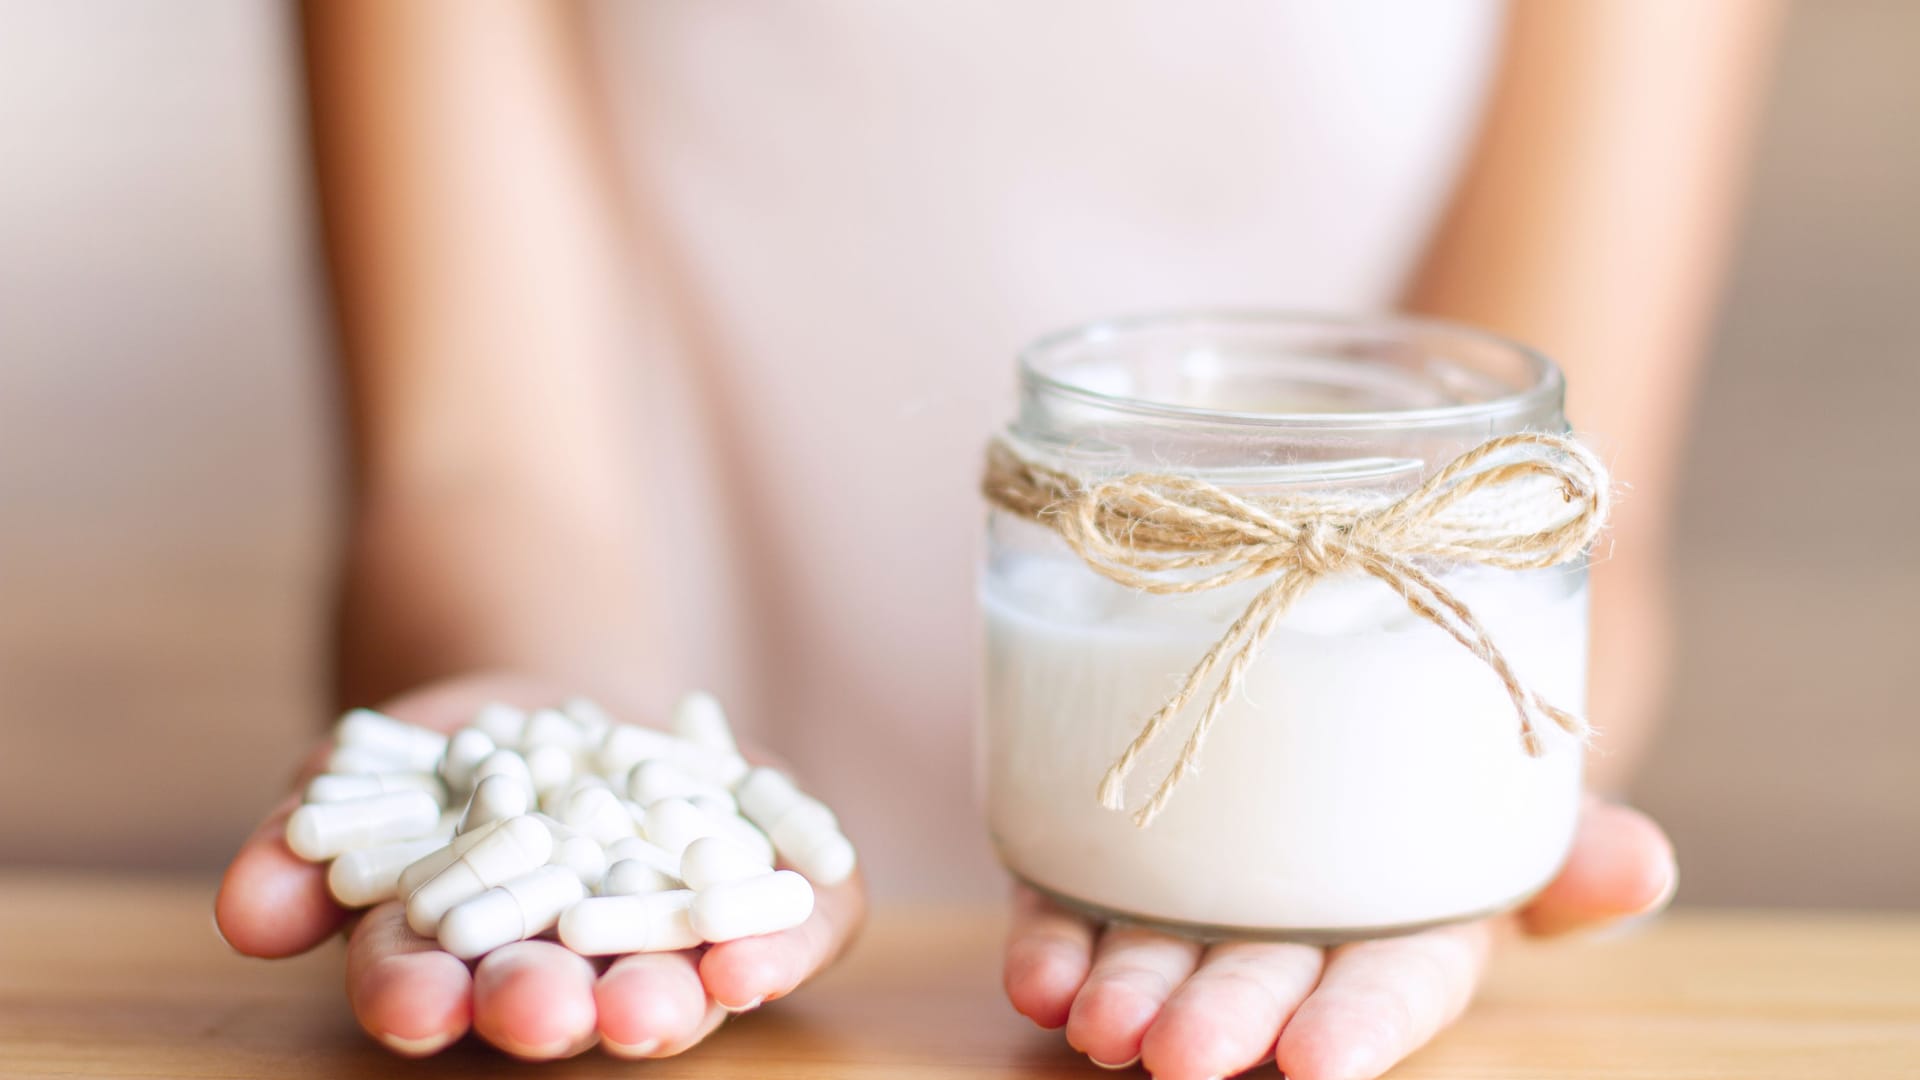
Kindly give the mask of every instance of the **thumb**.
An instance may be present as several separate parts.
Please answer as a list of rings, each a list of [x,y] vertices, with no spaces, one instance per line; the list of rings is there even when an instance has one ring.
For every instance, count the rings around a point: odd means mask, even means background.
[[[1672,846],[1664,832],[1651,818],[1636,810],[1588,796],[1568,859],[1558,875],[1520,914],[1520,923],[1528,932],[1546,936],[1658,911],[1670,901],[1679,879]]]

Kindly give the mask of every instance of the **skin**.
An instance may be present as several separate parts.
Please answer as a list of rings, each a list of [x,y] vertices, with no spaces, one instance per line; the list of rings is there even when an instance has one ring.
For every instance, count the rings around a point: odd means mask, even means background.
[[[356,1017],[368,1034],[406,1057],[435,1053],[471,1031],[501,1050],[528,1061],[570,1057],[598,1044],[619,1057],[662,1057],[680,1053],[712,1032],[727,1016],[785,996],[843,951],[865,916],[865,889],[857,874],[842,885],[818,890],[815,910],[806,923],[787,931],[692,950],[589,961],[548,940],[529,940],[497,949],[470,966],[410,930],[397,900],[354,915],[334,904],[325,887],[326,865],[302,862],[286,846],[283,828],[298,798],[289,795],[249,838],[227,869],[215,905],[219,929],[233,947],[248,956],[279,957],[305,952],[344,931],[347,935],[346,989]],[[507,675],[476,675],[436,683],[388,702],[382,708],[396,718],[446,731],[458,727],[487,701],[506,701],[532,707],[562,699],[560,689],[541,680]],[[325,755],[318,747],[296,790]]]
[[[1585,808],[1572,853],[1559,876],[1528,906],[1513,916],[1326,949],[1298,944],[1251,942],[1199,943],[1135,927],[1098,927],[1023,889],[1017,896],[1004,961],[1005,990],[1016,1009],[1044,1028],[1064,1028],[1068,1042],[1096,1063],[1118,1068],[1137,1063],[1162,1080],[1232,1075],[1271,1059],[1293,1080],[1349,1080],[1380,1075],[1464,1011],[1496,941],[1520,933],[1550,936],[1656,911],[1669,900],[1678,880],[1671,846],[1657,825],[1637,811],[1591,798]]]
[[[1629,490],[1612,523],[1615,552],[1595,559],[1593,715],[1603,730],[1590,764],[1590,781],[1602,792],[1622,789],[1651,732],[1670,656],[1664,556],[1685,419],[1730,242],[1744,154],[1781,9],[1775,4],[1725,0],[1673,5],[1653,0],[1513,4],[1503,62],[1478,143],[1405,300],[1411,310],[1488,327],[1540,348],[1561,363],[1572,389],[1567,410],[1581,430],[1603,433],[1600,445]],[[1566,866],[1526,909],[1502,919],[1324,950],[1295,945],[1233,943],[1208,948],[1134,928],[1098,928],[1033,896],[1019,896],[1005,961],[1005,988],[1017,1009],[1102,1064],[1140,1063],[1156,1077],[1180,1080],[1232,1074],[1271,1058],[1291,1080],[1362,1080],[1382,1074],[1463,1012],[1497,942],[1514,934],[1564,934],[1659,910],[1679,882],[1671,845],[1656,823],[1634,810],[1591,798]]]
[[[398,717],[447,728],[492,697],[540,704],[582,690],[615,705],[673,681],[646,664],[660,633],[634,570],[647,555],[631,447],[622,442],[635,346],[671,348],[671,276],[657,265],[646,222],[629,218],[583,61],[578,9],[570,3],[331,0],[303,11],[319,187],[343,348],[353,452],[351,517],[339,609],[338,668],[342,701],[382,701]],[[1619,790],[1650,728],[1667,654],[1662,555],[1685,411],[1725,254],[1741,159],[1778,7],[1758,0],[1568,0],[1513,5],[1504,60],[1477,146],[1405,299],[1409,309],[1484,325],[1538,345],[1567,368],[1576,423],[1605,435],[1603,448],[1633,492],[1617,517],[1618,550],[1595,567],[1595,716],[1606,733],[1593,772],[1599,790]],[[1678,881],[1667,838],[1642,814],[1591,799],[1566,868],[1525,910],[1500,919],[1331,949],[1260,943],[1197,944],[1132,927],[1099,927],[1028,895],[1017,896],[1005,960],[1006,991],[1017,1009],[1100,1063],[1140,1062],[1161,1078],[1222,1076],[1272,1060],[1294,1080],[1352,1080],[1379,1075],[1460,1014],[1500,939],[1567,932],[1655,911]],[[364,1028],[401,1054],[429,1055],[471,1030],[517,1058],[563,1058],[595,1043],[624,1056],[668,1056],[698,1043],[736,1006],[788,993],[842,950],[865,912],[859,884],[828,891],[812,921],[795,931],[689,953],[625,958],[603,969],[544,941],[508,946],[470,967],[411,934],[389,904],[351,921],[327,899],[321,869],[294,860],[280,836],[291,799],[251,838],[229,868],[215,912],[227,940],[249,956],[288,956],[349,932],[348,996]],[[470,673],[540,671],[542,680]]]
[[[1511,4],[1505,56],[1477,145],[1405,298],[1407,308],[1481,326],[1533,345],[1555,359],[1568,376],[1567,415],[1609,463],[1622,492],[1593,567],[1594,651],[1589,712],[1605,732],[1590,765],[1599,790],[1622,791],[1653,730],[1673,652],[1667,606],[1667,554],[1678,471],[1703,349],[1731,249],[1746,160],[1782,7],[1767,0],[1578,0]]]

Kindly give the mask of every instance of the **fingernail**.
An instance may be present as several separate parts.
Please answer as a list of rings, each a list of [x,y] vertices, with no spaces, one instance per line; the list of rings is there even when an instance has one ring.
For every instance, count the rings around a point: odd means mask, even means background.
[[[736,1005],[720,1002],[722,1008],[730,1013],[739,1014],[755,1009],[763,1003],[765,999],[764,995],[741,1004]]]
[[[212,929],[216,937],[226,948],[237,955],[241,955],[224,934],[219,925],[217,910],[209,912]]]
[[[1126,1061],[1119,1063],[1109,1063],[1103,1062],[1089,1055],[1089,1061],[1101,1068],[1112,1071],[1117,1071],[1131,1068],[1140,1061],[1140,1054],[1136,1055]]]
[[[636,1043],[627,1044],[602,1036],[602,1046],[611,1053],[621,1057],[638,1058],[650,1057],[661,1048],[661,1040],[657,1038],[648,1038]]]
[[[1588,936],[1595,940],[1603,941],[1629,937],[1643,930],[1656,921],[1669,905],[1677,892],[1678,878],[1677,868],[1670,876],[1666,885],[1657,897],[1638,912],[1609,921],[1593,927]]]
[[[536,1044],[525,1044],[506,1039],[496,1040],[496,1046],[514,1056],[530,1059],[545,1060],[566,1056],[577,1044],[577,1040],[561,1038],[546,1043]]]
[[[399,1054],[410,1057],[423,1057],[434,1053],[446,1047],[456,1038],[456,1034],[448,1031],[417,1038],[407,1038],[391,1033],[380,1033],[377,1037],[381,1042]]]
[[[1658,896],[1640,911],[1594,926],[1585,936],[1596,941],[1608,941],[1630,937],[1646,929],[1657,921],[1677,893],[1678,879],[1676,871]]]
[[[1671,867],[1667,882],[1660,894],[1640,914],[1647,915],[1659,912],[1669,905],[1677,893],[1679,882],[1678,867]]]

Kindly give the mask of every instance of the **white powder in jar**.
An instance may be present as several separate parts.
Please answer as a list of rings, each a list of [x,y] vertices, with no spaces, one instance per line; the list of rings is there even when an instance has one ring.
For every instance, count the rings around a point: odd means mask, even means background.
[[[1243,607],[1258,585],[1176,597],[1138,594],[1108,582],[1067,557],[1009,552],[996,559],[981,588],[987,635],[984,752],[988,823],[1002,860],[1015,874],[1064,898],[1143,919],[1260,934],[1357,934],[1478,915],[1510,906],[1546,884],[1565,857],[1579,808],[1582,754],[1576,740],[1547,725],[1542,758],[1523,753],[1513,706],[1494,672],[1447,634],[1410,612],[1391,588],[1360,574],[1316,583],[1280,623],[1211,731],[1199,765],[1148,829],[1098,804],[1094,793],[1108,765]],[[1529,685],[1547,700],[1577,712],[1585,705],[1587,598],[1583,568],[1521,573],[1470,568],[1441,579],[1475,614]],[[1204,701],[1196,699],[1173,723],[1128,780],[1129,811],[1144,800],[1175,757]]]

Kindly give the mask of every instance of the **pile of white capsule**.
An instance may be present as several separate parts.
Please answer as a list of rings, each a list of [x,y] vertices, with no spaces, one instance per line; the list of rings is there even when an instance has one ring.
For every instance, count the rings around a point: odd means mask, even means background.
[[[404,897],[409,926],[464,960],[556,929],[561,944],[586,957],[674,950],[788,929],[805,921],[814,907],[813,885],[838,885],[854,871],[855,854],[832,812],[776,770],[751,767],[739,754],[723,711],[713,696],[696,691],[675,705],[669,732],[614,722],[596,703],[580,698],[533,712],[493,703],[449,736],[362,708],[339,720],[325,774],[314,777],[286,826],[287,844],[303,860],[331,861],[327,884],[338,902],[353,909]]]

